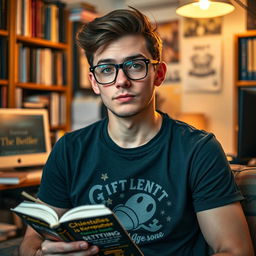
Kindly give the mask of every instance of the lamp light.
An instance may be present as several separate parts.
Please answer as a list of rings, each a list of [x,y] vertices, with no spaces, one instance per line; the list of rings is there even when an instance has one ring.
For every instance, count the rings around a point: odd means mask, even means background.
[[[176,10],[177,14],[185,17],[194,18],[209,18],[226,15],[227,14],[233,11],[235,8],[232,3],[228,0],[180,0],[180,3]]]

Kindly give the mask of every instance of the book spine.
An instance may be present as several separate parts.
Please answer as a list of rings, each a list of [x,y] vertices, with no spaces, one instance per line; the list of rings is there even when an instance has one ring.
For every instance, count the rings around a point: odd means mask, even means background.
[[[37,80],[36,75],[37,61],[36,59],[37,55],[36,57],[37,48],[33,48],[35,47],[31,48],[31,52],[30,59],[31,66],[30,81],[34,83],[36,83],[36,78]]]
[[[253,38],[247,38],[247,80],[253,80],[253,64],[254,60],[253,59]]]
[[[4,79],[2,68],[3,68],[4,62],[3,58],[1,58],[0,61],[0,79]],[[3,52],[4,45],[3,47],[3,40],[5,40],[0,37],[0,53],[1,57],[4,57]]]
[[[239,74],[239,80],[247,80],[248,75],[247,68],[247,38],[241,38],[240,41],[240,57]]]
[[[5,86],[1,87],[0,88],[0,107],[2,108],[6,108],[7,106],[7,87]]]
[[[3,87],[0,87],[0,108],[4,107],[1,105],[3,105],[2,100],[3,102],[2,96],[3,98]]]
[[[51,22],[50,18],[51,16],[50,14],[51,10],[49,5],[45,5],[45,9],[43,10],[45,10],[44,17],[45,15],[44,26],[44,39],[50,40],[51,30]]]
[[[16,31],[17,35],[21,35],[22,33],[22,0],[17,0],[17,10],[16,15],[17,13],[16,24]]]
[[[40,80],[41,64],[41,50],[42,49],[38,48],[36,50],[36,73],[35,78],[36,76],[36,81],[34,81],[38,84],[40,84]]]
[[[7,70],[8,64],[8,60],[6,52],[8,52],[8,48],[7,39],[5,38],[1,38],[0,36],[0,57],[1,55],[0,64],[0,79],[5,79],[7,78],[7,74],[8,68]]]
[[[253,59],[252,57],[253,61],[253,78],[251,79],[256,80],[256,37],[254,37],[253,40]]]
[[[32,25],[31,23],[32,29],[31,33],[32,37],[36,37],[36,23],[37,25],[36,21],[37,23],[36,17],[37,13],[36,6],[36,0],[31,0],[31,19]]]
[[[30,70],[31,64],[31,49],[30,47],[26,47],[26,58],[25,56],[26,60],[26,80],[27,82],[31,82],[31,68]]]
[[[26,61],[26,57],[27,53],[26,55],[27,48],[25,47],[24,47],[20,42],[18,46],[19,52],[19,62],[18,60],[19,66],[19,82],[25,82],[23,83],[27,82],[26,77],[26,67],[27,69],[26,64],[27,66]]]
[[[3,30],[7,29],[7,16],[8,18],[7,11],[7,0],[1,0],[0,3],[0,29],[5,29]]]
[[[21,88],[16,88],[15,91],[16,106],[17,108],[21,108],[22,106],[23,91]]]
[[[66,39],[66,33],[65,35],[66,28],[65,30],[67,23],[66,25],[65,12],[65,4],[64,4],[60,2],[59,3],[58,5],[59,9],[59,18],[58,16],[59,20],[59,41],[63,43],[65,43]]]
[[[60,100],[60,95],[57,93],[53,92],[51,93],[50,110],[50,122],[51,126],[58,126],[60,122],[59,120],[59,116]]]

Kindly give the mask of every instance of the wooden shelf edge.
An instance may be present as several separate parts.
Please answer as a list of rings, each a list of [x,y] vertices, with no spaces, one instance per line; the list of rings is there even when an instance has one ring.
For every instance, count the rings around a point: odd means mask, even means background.
[[[6,190],[19,188],[28,187],[34,186],[38,186],[40,185],[40,181],[30,181],[32,182],[19,183],[21,184],[13,185],[6,185],[0,184],[0,190]]]
[[[7,85],[8,84],[8,80],[6,80],[0,79],[0,85]]]
[[[50,129],[52,131],[64,130],[68,130],[67,129],[66,125],[60,125],[56,126],[51,126]]]
[[[256,80],[254,81],[237,81],[236,84],[237,87],[241,87],[252,86],[256,86]]]
[[[8,36],[8,34],[9,34],[7,30],[4,30],[0,29],[0,36]]]
[[[38,38],[31,37],[18,35],[17,37],[17,41],[29,44],[36,45],[42,47],[47,47],[57,49],[66,50],[68,46],[65,43],[53,42],[49,40]]]
[[[65,92],[67,90],[67,86],[51,85],[50,86],[41,84],[31,83],[17,83],[16,86],[17,87],[25,89],[39,90],[50,91],[54,91]]]
[[[236,35],[234,36],[238,38],[245,37],[251,37],[252,35],[252,37],[256,36],[256,30],[249,30],[243,33],[234,34]]]

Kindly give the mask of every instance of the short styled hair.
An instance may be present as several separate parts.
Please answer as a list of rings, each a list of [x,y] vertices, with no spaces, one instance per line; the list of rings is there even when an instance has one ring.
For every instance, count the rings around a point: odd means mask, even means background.
[[[160,61],[161,59],[162,46],[162,42],[157,31],[156,32],[157,27],[152,25],[148,18],[138,10],[132,7],[129,9],[118,9],[111,12],[101,17],[94,19],[93,21],[83,25],[81,29],[77,34],[77,40],[78,44],[85,52],[88,61],[90,66],[93,66],[93,60],[94,54],[98,49],[102,47],[103,49],[112,42],[124,36],[129,35],[141,35],[145,38],[148,51],[151,53],[153,59]]]

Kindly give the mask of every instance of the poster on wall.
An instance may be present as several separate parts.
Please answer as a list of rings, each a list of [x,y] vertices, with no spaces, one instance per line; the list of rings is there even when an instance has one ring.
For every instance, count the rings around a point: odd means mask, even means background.
[[[217,92],[221,90],[221,52],[222,54],[221,45],[221,39],[213,38],[202,38],[199,40],[191,39],[186,41],[184,45],[184,75],[183,79],[184,90],[187,92]]]
[[[184,18],[183,27],[184,27],[183,31],[184,37],[194,37],[210,35],[214,35],[221,34],[222,26],[222,17],[217,17],[213,18],[196,19],[192,18]]]
[[[167,64],[167,72],[166,77],[165,84],[168,84],[179,83],[181,79],[180,76],[180,65],[179,60],[180,62],[179,45],[179,20],[175,20],[167,22],[158,24],[158,32],[163,42],[163,46],[162,57],[163,61]]]

